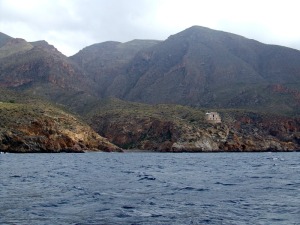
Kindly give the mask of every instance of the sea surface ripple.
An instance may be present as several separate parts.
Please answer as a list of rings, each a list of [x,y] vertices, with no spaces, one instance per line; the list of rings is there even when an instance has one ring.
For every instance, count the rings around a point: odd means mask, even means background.
[[[0,224],[29,224],[33,225],[60,224],[88,225],[109,224],[155,225],[170,224],[180,225],[185,224],[235,224],[239,225],[248,224],[300,224],[300,153],[204,153],[198,154],[131,153],[119,154],[113,153],[64,154],[0,154]]]

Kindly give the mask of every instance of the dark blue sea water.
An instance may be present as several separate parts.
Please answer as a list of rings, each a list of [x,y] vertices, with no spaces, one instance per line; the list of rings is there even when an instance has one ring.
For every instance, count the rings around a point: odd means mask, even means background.
[[[118,153],[90,153],[86,154],[0,154],[0,224],[29,224],[33,225],[52,224],[168,224],[238,224],[300,224],[300,153],[222,153],[194,154]]]

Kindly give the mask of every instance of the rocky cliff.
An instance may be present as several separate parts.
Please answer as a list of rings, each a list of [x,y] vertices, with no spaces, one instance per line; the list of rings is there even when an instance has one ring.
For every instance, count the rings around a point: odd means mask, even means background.
[[[31,152],[73,152],[96,151],[121,151],[121,149],[111,143],[104,138],[100,136],[87,125],[74,116],[50,105],[41,102],[29,103],[24,104],[11,102],[0,102],[0,151],[5,152],[16,152],[20,153]]]
[[[211,123],[205,119],[205,111],[193,109],[188,107],[169,105],[163,105],[149,106],[141,104],[131,103],[124,104],[124,102],[114,100],[111,106],[103,106],[91,116],[90,123],[95,130],[110,141],[123,148],[130,149],[139,149],[169,152],[186,152],[235,151],[293,151],[300,150],[300,120],[296,118],[290,118],[276,115],[264,114],[256,112],[236,110],[221,110],[222,123],[216,124]]]

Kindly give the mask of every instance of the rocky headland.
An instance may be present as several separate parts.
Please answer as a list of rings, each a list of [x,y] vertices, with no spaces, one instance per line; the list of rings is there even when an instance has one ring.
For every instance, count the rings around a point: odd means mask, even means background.
[[[25,153],[72,152],[99,151],[121,151],[121,149],[103,138],[82,121],[71,114],[52,106],[41,103],[37,104],[26,104],[7,102],[0,102],[0,152],[6,152]]]
[[[199,109],[175,105],[160,105],[152,106],[141,104],[123,102],[115,99],[108,101],[107,106],[102,106],[101,110],[94,112],[94,115],[90,116],[90,124],[93,129],[113,143],[125,149],[133,149],[152,150],[160,152],[204,152],[227,151],[295,151],[300,150],[300,119],[243,110],[221,110],[220,113],[222,119],[222,123],[214,123],[207,121],[205,115],[206,111]]]

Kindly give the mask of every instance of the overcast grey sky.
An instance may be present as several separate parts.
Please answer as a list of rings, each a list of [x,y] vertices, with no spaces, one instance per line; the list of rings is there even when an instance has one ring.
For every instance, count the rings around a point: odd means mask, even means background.
[[[134,39],[152,39],[165,40],[169,35],[174,34],[194,25],[198,25],[234,33],[266,43],[282,45],[294,48],[300,49],[300,31],[299,27],[300,17],[300,0],[187,0],[0,0],[0,31],[13,37],[21,37],[28,41],[45,40],[54,45],[58,50],[67,55],[73,55],[81,49],[89,45],[110,40],[125,42]]]

